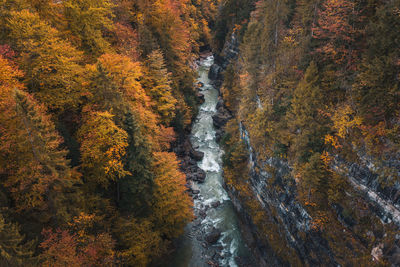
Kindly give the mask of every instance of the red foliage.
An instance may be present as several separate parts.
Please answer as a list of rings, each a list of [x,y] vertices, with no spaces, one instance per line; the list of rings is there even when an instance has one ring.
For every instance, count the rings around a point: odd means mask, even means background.
[[[72,234],[66,230],[57,229],[55,232],[51,229],[43,229],[42,234],[45,237],[40,246],[44,251],[41,255],[44,266],[110,266],[114,261],[114,254],[113,250],[114,246],[114,242],[109,234],[99,234],[95,237],[86,234],[82,232],[78,234]]]
[[[0,45],[0,55],[4,57],[3,58],[10,60],[14,58],[16,55],[16,53],[14,51],[9,45],[5,44],[6,45]]]
[[[313,27],[313,37],[322,41],[322,45],[315,51],[322,54],[327,58],[331,60],[335,63],[341,65],[345,65],[347,69],[354,69],[355,67],[354,63],[357,53],[352,47],[355,41],[355,36],[357,32],[353,25],[358,13],[355,9],[354,3],[347,0],[327,0],[322,4],[322,8],[318,12],[318,21]]]

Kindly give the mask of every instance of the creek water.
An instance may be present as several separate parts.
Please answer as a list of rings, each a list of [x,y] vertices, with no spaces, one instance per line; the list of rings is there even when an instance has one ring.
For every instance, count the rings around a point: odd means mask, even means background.
[[[208,77],[208,73],[210,68],[213,63],[213,56],[209,56],[206,60],[201,61],[198,71],[198,81],[204,84],[199,91],[204,95],[205,102],[201,105],[196,119],[193,125],[190,139],[193,147],[197,150],[204,153],[204,157],[201,161],[197,162],[198,166],[206,172],[206,178],[204,183],[194,185],[200,192],[194,201],[195,215],[198,216],[200,212],[204,212],[202,217],[187,225],[184,235],[179,242],[177,251],[173,261],[168,264],[170,266],[183,266],[198,267],[207,266],[210,261],[221,266],[238,266],[236,260],[239,257],[247,257],[249,254],[247,248],[242,240],[237,217],[228,195],[223,186],[222,167],[222,158],[223,152],[216,140],[215,130],[213,124],[212,116],[217,112],[216,107],[218,100],[218,90],[214,88]],[[204,236],[211,232],[214,227],[222,232],[218,241],[214,244],[209,244],[204,241]],[[220,203],[218,207],[213,208],[211,204]]]

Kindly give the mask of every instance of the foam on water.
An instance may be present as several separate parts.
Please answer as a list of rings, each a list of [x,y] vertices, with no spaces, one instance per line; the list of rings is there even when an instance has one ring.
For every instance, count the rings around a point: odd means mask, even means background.
[[[198,166],[206,172],[206,178],[204,183],[198,185],[200,191],[199,198],[194,201],[195,207],[199,209],[206,206],[210,206],[214,202],[219,201],[220,205],[216,209],[210,208],[206,211],[206,216],[201,222],[201,226],[208,231],[214,227],[222,231],[221,237],[218,243],[222,245],[223,249],[221,253],[224,254],[224,258],[217,263],[221,266],[237,266],[235,262],[235,257],[239,254],[242,242],[240,238],[240,233],[237,226],[237,219],[228,195],[223,186],[222,169],[222,158],[223,152],[220,148],[215,139],[215,130],[213,124],[212,116],[216,113],[216,107],[219,93],[211,84],[208,78],[208,73],[209,69],[213,63],[213,57],[211,56],[202,62],[198,69],[199,75],[198,81],[203,83],[203,87],[199,89],[204,96],[205,102],[200,106],[199,113],[192,128],[191,141],[193,146],[198,148],[198,150],[204,153],[203,159],[198,162]],[[192,259],[189,266],[198,266],[198,259]]]

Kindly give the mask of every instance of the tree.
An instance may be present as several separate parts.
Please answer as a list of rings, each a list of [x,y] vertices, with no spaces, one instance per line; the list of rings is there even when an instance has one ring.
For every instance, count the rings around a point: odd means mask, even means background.
[[[81,103],[82,89],[82,68],[79,64],[82,59],[82,53],[78,51],[67,42],[59,38],[59,32],[40,19],[38,15],[27,10],[23,10],[19,12],[11,12],[11,16],[7,22],[7,28],[9,32],[9,38],[13,47],[20,55],[20,64],[25,73],[25,78],[28,90],[33,93],[40,102],[46,104],[51,110],[59,112],[76,108]]]
[[[301,185],[305,191],[305,193],[307,196],[305,200],[306,205],[308,204],[312,206],[318,204],[318,208],[321,208],[322,206],[327,204],[329,186],[331,174],[324,163],[321,159],[321,154],[317,152],[310,156],[309,161],[300,167]]]
[[[66,220],[75,207],[70,204],[73,200],[74,184],[79,182],[79,174],[69,166],[69,162],[66,158],[67,151],[60,148],[62,141],[44,108],[37,103],[30,95],[15,88],[13,92],[0,100],[0,107],[6,116],[0,120],[0,130],[1,134],[0,143],[0,171],[5,179],[2,183],[8,189],[13,200],[16,210],[28,212],[37,220],[43,223],[48,223],[50,219],[57,220],[60,225]]]
[[[329,59],[334,63],[343,66],[347,69],[354,70],[354,60],[356,59],[355,40],[357,32],[354,26],[357,14],[354,3],[347,0],[327,0],[322,4],[322,8],[318,12],[318,19],[316,24],[313,28],[314,38],[321,40],[321,46],[316,50],[323,55],[323,60]]]
[[[154,181],[155,185],[153,211],[153,216],[155,221],[155,225],[159,230],[161,234],[169,239],[175,238],[182,234],[185,224],[193,218],[193,213],[191,207],[193,203],[186,192],[185,184],[186,182],[185,175],[179,171],[176,157],[173,153],[165,152],[158,152],[154,154],[153,168],[155,175]]]
[[[353,96],[358,110],[367,124],[376,125],[380,122],[385,122],[386,126],[391,127],[389,124],[392,118],[398,117],[400,110],[400,90],[399,77],[400,65],[399,61],[400,55],[399,51],[396,47],[400,46],[400,41],[396,33],[400,28],[400,17],[398,13],[399,1],[388,3],[377,8],[375,16],[367,26],[366,30],[368,37],[367,48],[364,54],[355,83],[353,85]]]
[[[153,226],[149,220],[143,220],[139,221],[133,218],[124,218],[120,218],[116,227],[116,234],[118,237],[122,248],[120,254],[124,264],[131,266],[147,266],[151,262],[153,258],[158,256],[165,252],[162,240],[158,232],[154,231]]]
[[[124,160],[126,169],[131,173],[119,181],[120,195],[119,204],[122,210],[128,210],[138,216],[142,216],[150,211],[149,207],[153,196],[153,184],[154,175],[151,169],[153,158],[151,145],[148,139],[134,114],[128,113],[124,124],[128,137],[128,144],[126,156]]]
[[[2,213],[0,213],[0,264],[4,266],[22,266],[25,264],[33,264],[33,242],[25,242],[25,237],[20,233],[19,228],[16,224],[6,222]]]
[[[90,182],[96,185],[100,185],[106,188],[110,183],[112,181],[116,181],[130,173],[124,169],[123,159],[126,153],[126,149],[128,146],[128,137],[127,133],[113,122],[113,116],[108,112],[90,112],[87,116],[84,123],[78,132],[78,139],[81,143],[82,167],[85,171]]]
[[[110,50],[110,45],[104,36],[106,31],[112,30],[114,26],[112,21],[113,15],[112,11],[113,5],[112,1],[106,0],[67,0],[62,2],[64,9],[64,15],[68,23],[68,30],[74,35],[79,38],[79,44],[88,55],[92,56],[98,56]]]
[[[43,250],[40,256],[43,266],[112,266],[115,262],[115,253],[114,249],[115,243],[110,234],[102,232],[99,230],[95,231],[94,224],[97,219],[94,215],[86,214],[82,212],[71,221],[68,226],[68,230],[57,229],[55,232],[51,229],[43,229],[42,233],[43,237],[43,240],[40,245]]]
[[[153,110],[159,114],[161,122],[167,127],[175,115],[175,112],[177,101],[172,94],[171,81],[170,77],[171,75],[166,68],[164,61],[163,55],[160,50],[155,50],[149,54],[145,63],[145,70],[143,80],[143,84],[146,90],[151,97],[153,101]]]
[[[55,264],[58,266],[70,266],[75,267],[82,266],[83,262],[83,255],[77,251],[77,246],[76,235],[71,235],[65,230],[58,230],[54,233],[52,230],[48,230],[44,229],[42,233],[44,237],[44,241],[39,246],[44,250],[41,256],[43,266],[52,266]]]
[[[115,120],[117,124],[122,126],[124,118],[127,113],[135,114],[136,118],[146,135],[153,149],[159,149],[161,145],[159,141],[162,140],[163,132],[159,125],[158,116],[151,110],[151,99],[146,93],[139,81],[143,76],[141,67],[139,63],[131,61],[127,56],[105,54],[99,58],[96,69],[93,73],[92,84],[92,89],[93,101],[103,110],[111,110],[115,116]]]
[[[319,79],[317,65],[312,61],[309,67],[308,67],[303,79],[299,83],[293,93],[293,97],[291,105],[291,110],[288,114],[288,122],[293,134],[293,144],[291,144],[291,151],[294,152],[297,158],[301,162],[306,162],[311,155],[315,152],[322,152],[323,144],[323,137],[326,131],[326,126],[324,126],[324,120],[318,111],[324,109],[323,100],[323,96],[319,84]]]

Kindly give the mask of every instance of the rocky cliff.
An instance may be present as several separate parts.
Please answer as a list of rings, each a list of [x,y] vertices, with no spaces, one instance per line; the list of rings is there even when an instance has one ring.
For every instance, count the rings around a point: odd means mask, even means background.
[[[346,264],[357,266],[387,265],[400,266],[400,183],[396,181],[383,188],[379,180],[389,178],[378,174],[378,167],[373,164],[374,160],[360,153],[358,162],[347,162],[338,156],[332,155],[334,159],[331,163],[332,169],[339,175],[347,178],[347,186],[343,198],[331,205],[332,215],[322,214],[311,216],[309,210],[313,207],[307,207],[298,200],[295,177],[293,177],[291,167],[285,159],[272,157],[262,160],[258,158],[245,125],[234,118],[239,137],[244,144],[247,157],[247,165],[244,171],[238,175],[243,183],[239,186],[227,180],[227,188],[233,203],[242,221],[242,231],[260,266],[296,266],[300,265],[323,266],[338,266]],[[233,35],[226,44],[220,56],[216,57],[216,64],[212,66],[209,75],[218,87],[222,84],[224,70],[230,62],[234,61],[239,53],[237,38]],[[218,114],[212,118],[222,137],[222,130],[232,116],[224,106],[221,98],[219,105]],[[399,154],[383,163],[400,171]]]

